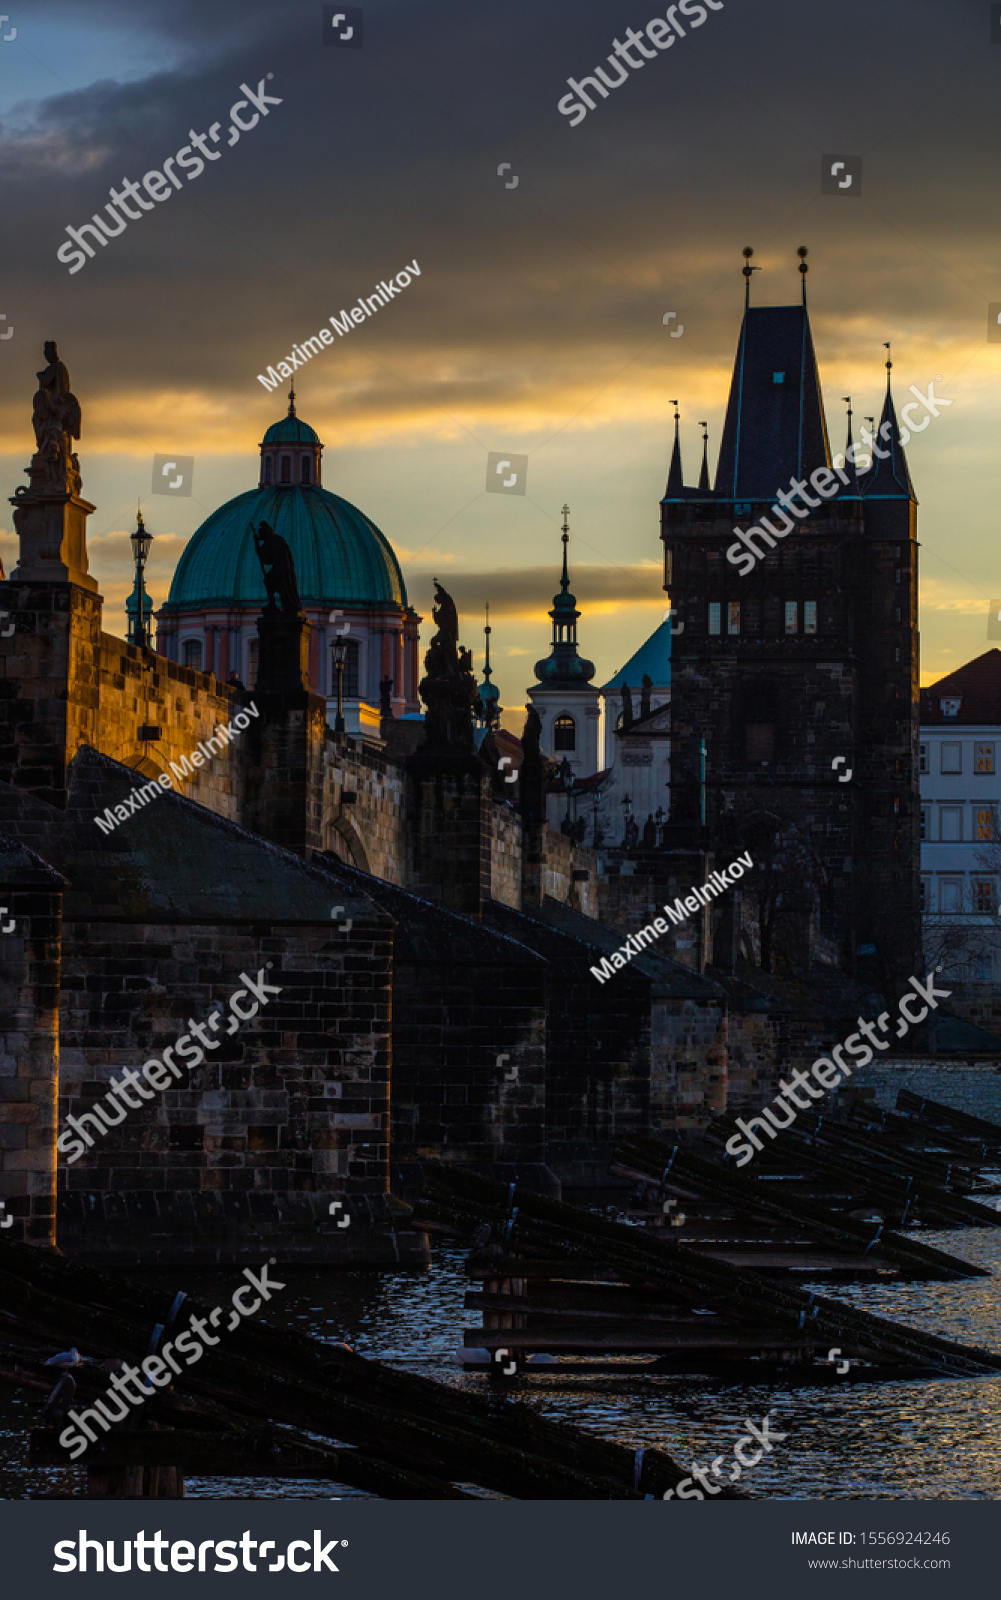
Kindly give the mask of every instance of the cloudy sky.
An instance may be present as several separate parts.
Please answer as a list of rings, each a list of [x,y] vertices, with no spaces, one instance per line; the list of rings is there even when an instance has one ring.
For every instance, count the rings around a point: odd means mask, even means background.
[[[1001,46],[991,44],[988,0],[845,0],[833,9],[791,0],[729,0],[665,53],[642,63],[575,127],[557,102],[621,40],[657,15],[652,0],[510,0],[501,8],[443,0],[366,0],[362,49],[326,46],[320,0],[13,0],[0,55],[4,235],[0,351],[0,462],[5,510],[0,547],[8,571],[17,555],[7,505],[33,447],[29,412],[44,339],[56,338],[84,412],[80,455],[90,519],[91,567],[106,598],[105,627],[122,632],[136,497],[156,538],[149,585],[159,605],[184,542],[213,508],[256,482],[258,441],[285,407],[255,377],[338,312],[416,258],[421,276],[386,308],[297,373],[298,409],[325,441],[324,484],[364,509],[397,548],[414,605],[429,617],[432,574],[450,586],[479,662],[483,601],[491,600],[496,677],[515,725],[536,658],[548,653],[548,611],[558,575],[560,506],[570,503],[574,589],[582,602],[581,645],[605,680],[663,618],[658,502],[665,485],[674,397],[679,398],[688,481],[698,475],[700,419],[708,419],[714,463],[742,309],[741,247],[754,246],[756,304],[797,299],[796,246],[809,246],[811,312],[832,438],[841,443],[845,394],[859,418],[880,408],[885,340],[892,340],[896,392],[931,382],[954,403],[907,448],[920,505],[922,678],[926,683],[985,650],[988,601],[1001,595],[996,529],[1001,344],[987,343],[988,306],[1001,300],[997,173]],[[128,178],[137,181],[219,121],[218,158],[71,274],[55,252]],[[192,499],[151,495],[155,452],[195,456]],[[528,455],[526,496],[485,494],[489,451]],[[230,146],[230,106],[262,80],[281,103]],[[823,153],[861,158],[861,196],[820,193]]]

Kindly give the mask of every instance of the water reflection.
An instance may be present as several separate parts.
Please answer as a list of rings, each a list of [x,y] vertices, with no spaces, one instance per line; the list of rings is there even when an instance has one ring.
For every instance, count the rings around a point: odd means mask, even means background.
[[[944,1499],[1001,1497],[997,1443],[1001,1413],[1001,1378],[789,1389],[628,1374],[629,1362],[623,1362],[623,1376],[574,1375],[571,1361],[554,1376],[528,1378],[518,1395],[549,1417],[588,1427],[631,1445],[660,1445],[686,1464],[730,1456],[745,1419],[772,1415],[772,1427],[788,1436],[748,1474],[742,1485],[755,1496],[798,1499],[861,1498]],[[465,1375],[453,1361],[464,1328],[477,1321],[462,1305],[468,1285],[462,1251],[436,1247],[430,1271],[394,1276],[362,1272],[285,1271],[286,1290],[267,1308],[269,1326],[294,1328],[326,1341],[346,1340],[359,1352],[454,1385],[485,1387],[487,1378]],[[1000,1351],[1001,1230],[920,1234],[923,1240],[991,1269],[997,1276],[959,1282],[839,1286],[837,1296],[869,1311],[947,1338]],[[355,1496],[356,1490],[308,1481],[190,1479],[189,1495],[214,1498]],[[210,1305],[231,1292],[237,1272],[183,1273],[183,1287]],[[7,1498],[23,1495],[41,1479],[7,1453],[15,1443],[7,1433],[2,1491]],[[23,1403],[16,1406],[0,1392],[0,1430],[30,1426]],[[82,1486],[83,1473],[71,1469],[44,1475],[53,1484]],[[830,1294],[829,1286],[811,1283],[806,1286]]]

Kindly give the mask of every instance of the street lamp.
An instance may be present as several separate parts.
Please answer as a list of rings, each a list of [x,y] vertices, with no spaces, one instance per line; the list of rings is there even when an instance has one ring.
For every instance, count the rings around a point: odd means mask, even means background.
[[[346,661],[347,641],[343,635],[339,635],[335,640],[332,646],[333,665],[337,680],[337,710],[334,726],[334,733],[345,733],[345,727],[343,713],[343,675]]]
[[[142,517],[141,510],[137,510],[137,528],[130,536],[130,540],[136,572],[135,590],[136,604],[136,614],[134,622],[134,634],[132,642],[147,649],[151,648],[151,624],[147,617],[146,601],[147,597],[144,584],[144,570],[149,554],[153,537],[146,529]]]

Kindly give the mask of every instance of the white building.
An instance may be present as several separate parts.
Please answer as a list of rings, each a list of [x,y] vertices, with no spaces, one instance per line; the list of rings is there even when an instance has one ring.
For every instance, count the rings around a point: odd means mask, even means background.
[[[604,704],[604,766],[611,771],[608,787],[614,790],[615,805],[625,808],[613,825],[614,843],[621,843],[626,810],[637,825],[641,839],[644,827],[652,820],[657,830],[670,810],[670,769],[671,623],[668,617],[600,691]]]
[[[1001,751],[1001,651],[994,648],[921,692],[919,748],[921,811],[921,872],[922,906],[927,952],[945,960],[955,976],[982,982],[992,981],[999,969],[995,945],[1001,945],[997,921],[1001,844],[998,819],[1001,814],[1001,782],[997,770]]]

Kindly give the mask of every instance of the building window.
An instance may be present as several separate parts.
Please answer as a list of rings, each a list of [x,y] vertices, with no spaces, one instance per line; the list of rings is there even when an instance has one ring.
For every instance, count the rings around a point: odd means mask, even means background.
[[[728,635],[738,635],[740,632],[740,601],[730,601],[728,604]]]
[[[977,773],[993,774],[995,770],[994,761],[994,744],[977,743],[974,748],[975,753],[974,770]]]
[[[941,747],[941,773],[946,774],[958,774],[962,772],[962,745],[957,742],[944,742]]]
[[[291,482],[291,456],[283,456],[281,459],[281,483],[286,484]]]
[[[919,744],[918,750],[919,760],[919,773],[924,774],[929,773],[928,748],[928,744]]]
[[[930,841],[931,837],[931,808],[927,806],[922,806],[920,812],[920,841]]]
[[[790,602],[786,601],[784,607],[784,626],[786,635],[796,634],[798,630],[798,603],[795,601]]]
[[[986,982],[992,981],[994,974],[994,955],[991,950],[977,955],[974,965],[975,969],[975,981]]]
[[[941,879],[939,883],[939,911],[945,914],[954,914],[960,912],[962,908],[962,879]]]
[[[359,672],[360,650],[359,641],[348,639],[346,643],[346,647],[342,677],[342,700],[360,698],[360,679]],[[331,696],[336,699],[337,691],[337,673],[331,653]]]
[[[901,621],[902,613],[900,607],[895,607],[895,621],[900,624]]]
[[[963,836],[962,821],[963,813],[961,807],[953,807],[943,806],[940,810],[940,840],[944,842],[962,842]]]
[[[748,723],[745,727],[745,759],[749,764],[770,763],[774,758],[775,736],[775,725],[771,723]]]
[[[197,671],[201,670],[203,655],[203,646],[200,640],[188,639],[184,644],[184,667]]]
[[[803,633],[807,635],[814,635],[818,632],[817,623],[817,601],[804,601]]]
[[[721,631],[721,604],[718,602],[710,602],[708,606],[708,631],[710,635],[719,635]]]
[[[961,703],[960,698],[944,698],[940,700],[940,706],[943,717],[954,718],[958,715]]]
[[[995,836],[995,823],[994,814],[991,809],[978,809],[976,813],[976,837],[979,841],[992,840]]]
[[[897,567],[895,570],[895,581],[898,586],[901,582],[901,568]]]
[[[977,913],[993,915],[995,911],[995,887],[992,879],[976,879],[973,886],[974,894],[974,908]]]
[[[779,385],[784,384],[786,373],[783,371],[773,371],[773,385]]]
[[[665,545],[665,557],[664,580],[665,589],[673,583],[673,548]]]
[[[301,483],[308,485],[311,481],[310,461],[308,456],[304,456],[301,461],[300,478]]]
[[[272,483],[273,469],[273,461],[270,456],[264,459],[263,482],[268,485]]]
[[[553,747],[555,751],[575,751],[576,747],[575,732],[575,720],[567,714],[562,714],[555,719]]]

